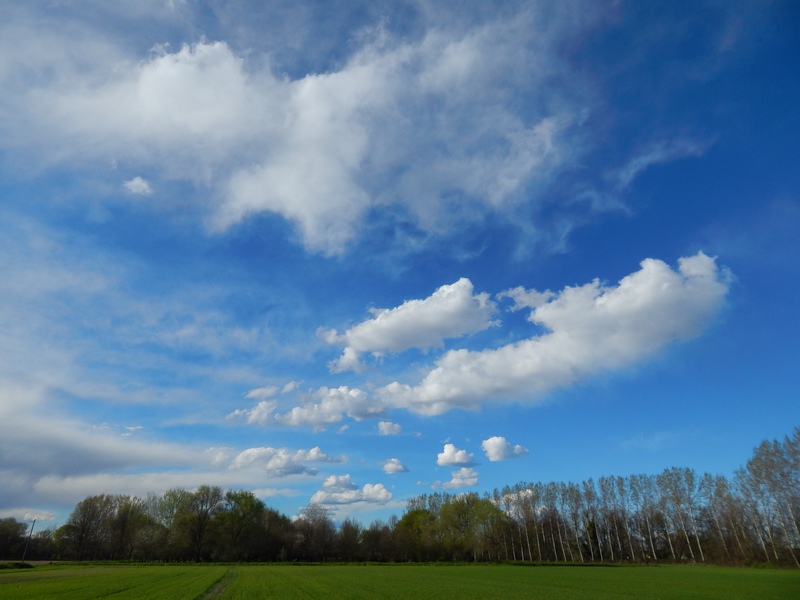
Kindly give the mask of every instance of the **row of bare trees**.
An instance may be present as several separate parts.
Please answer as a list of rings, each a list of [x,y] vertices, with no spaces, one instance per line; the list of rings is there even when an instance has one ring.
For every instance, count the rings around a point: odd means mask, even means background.
[[[748,463],[736,471],[732,479],[705,473],[700,475],[688,468],[668,468],[660,474],[602,478],[580,482],[521,483],[480,497],[474,493],[454,495],[444,494],[423,495],[410,501],[397,529],[412,542],[399,545],[406,553],[402,558],[412,560],[497,560],[587,563],[608,562],[652,563],[665,562],[705,562],[723,564],[775,563],[800,567],[800,427],[791,436],[759,444]]]
[[[671,467],[660,474],[602,478],[580,482],[521,483],[485,494],[428,493],[409,500],[403,515],[365,527],[348,518],[336,527],[324,505],[309,505],[298,519],[291,519],[266,505],[249,491],[226,491],[206,484],[193,491],[175,489],[145,498],[107,495],[90,496],[78,503],[65,524],[54,532],[40,532],[33,541],[30,557],[83,560],[240,561],[530,561],[584,563],[620,563],[701,562],[721,564],[772,563],[800,567],[800,427],[790,437],[761,443],[750,460],[730,478]],[[16,558],[28,527],[11,518],[0,520],[0,557]]]

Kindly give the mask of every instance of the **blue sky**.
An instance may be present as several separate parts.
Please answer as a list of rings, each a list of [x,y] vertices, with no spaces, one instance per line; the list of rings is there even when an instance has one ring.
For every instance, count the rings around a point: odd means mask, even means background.
[[[407,498],[433,491],[485,491],[522,481],[577,481],[591,477],[657,472],[676,465],[730,476],[763,438],[783,436],[800,423],[799,256],[800,11],[794,2],[234,2],[78,1],[0,3],[0,148],[0,514],[60,524],[78,500],[97,493],[144,494],[208,484],[251,491],[289,516],[315,501],[365,522],[401,512]]]

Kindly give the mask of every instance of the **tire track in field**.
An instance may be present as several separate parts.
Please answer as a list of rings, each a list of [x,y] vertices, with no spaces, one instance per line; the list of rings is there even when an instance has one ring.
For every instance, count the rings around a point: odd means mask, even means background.
[[[199,596],[198,596],[196,600],[214,600],[223,594],[236,578],[236,569],[232,567],[225,572],[222,577],[209,588],[206,592]]]

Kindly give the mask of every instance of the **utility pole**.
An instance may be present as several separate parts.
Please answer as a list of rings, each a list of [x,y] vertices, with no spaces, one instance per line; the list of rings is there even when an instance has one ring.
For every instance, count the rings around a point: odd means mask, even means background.
[[[27,538],[21,562],[24,562],[27,552],[28,546],[30,542],[35,525],[36,521],[34,517],[32,524],[29,534],[28,538]]]

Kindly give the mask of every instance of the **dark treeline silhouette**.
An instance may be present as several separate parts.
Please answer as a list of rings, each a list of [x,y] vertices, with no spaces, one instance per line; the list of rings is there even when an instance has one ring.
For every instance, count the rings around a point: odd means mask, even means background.
[[[743,565],[763,562],[800,568],[800,427],[783,440],[765,441],[755,449],[752,458],[729,479],[684,468],[670,468],[657,475],[606,477],[581,482],[521,483],[489,493],[432,493],[410,499],[402,516],[364,526],[348,518],[336,527],[326,506],[310,505],[294,520],[270,508],[248,491],[226,491],[206,484],[193,491],[177,489],[146,497],[104,495],[91,496],[78,503],[62,528],[33,535],[27,554],[29,559],[161,561],[417,561],[530,561],[584,563],[642,563],[687,562]],[[0,520],[0,557],[18,559],[27,541],[28,525],[9,518]]]

